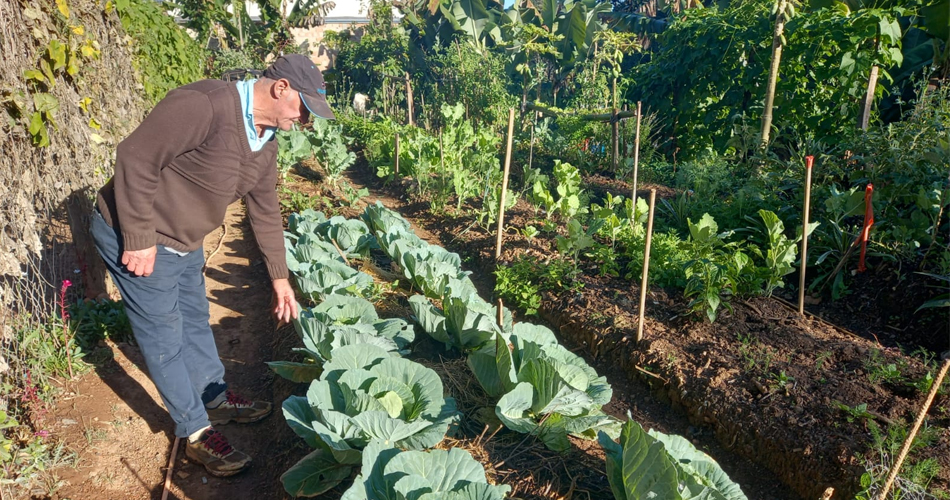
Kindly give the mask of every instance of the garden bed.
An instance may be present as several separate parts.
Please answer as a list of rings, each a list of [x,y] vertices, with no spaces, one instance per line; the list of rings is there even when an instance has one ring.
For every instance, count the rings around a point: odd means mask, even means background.
[[[821,320],[803,319],[776,300],[763,298],[734,303],[734,312],[723,314],[715,324],[688,319],[684,299],[657,289],[649,293],[644,345],[634,347],[639,286],[625,280],[601,276],[591,267],[578,275],[579,290],[544,294],[539,312],[570,348],[589,352],[593,366],[616,382],[618,376],[647,383],[657,397],[683,412],[696,427],[710,430],[724,447],[767,467],[802,498],[818,498],[829,485],[838,490],[834,498],[854,498],[863,469],[860,456],[871,455],[872,429],[908,428],[925,396],[918,385],[928,371],[924,363],[897,350],[850,334]],[[427,202],[413,201],[395,207],[414,223],[432,233],[443,246],[465,257],[484,295],[492,286],[494,236],[472,223],[469,217],[433,213]],[[948,399],[944,393],[934,403],[930,418],[929,447],[916,453],[913,459],[935,458],[942,470],[932,484],[933,492],[947,492],[950,475],[950,447]],[[545,260],[549,241],[528,240],[509,229],[502,259],[510,261],[523,252]],[[532,208],[521,202],[509,214],[508,227],[522,227],[534,219]],[[351,181],[379,189],[380,185],[363,167],[353,173]],[[382,189],[395,198],[407,199],[401,186]]]

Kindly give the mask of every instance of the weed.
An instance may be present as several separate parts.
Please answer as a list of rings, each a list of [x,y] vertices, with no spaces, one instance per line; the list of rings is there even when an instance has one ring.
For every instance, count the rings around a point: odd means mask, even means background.
[[[833,403],[837,408],[846,414],[846,420],[850,423],[864,419],[869,420],[873,419],[873,415],[867,410],[867,403],[862,403],[856,406],[852,407],[840,402],[836,401]]]
[[[824,351],[819,353],[816,357],[815,366],[815,370],[819,372],[821,371],[823,367],[825,362],[834,354],[830,351]]]
[[[925,424],[914,439],[907,458],[901,467],[901,471],[895,480],[891,494],[894,499],[922,499],[947,498],[946,495],[935,496],[928,486],[940,472],[939,462],[933,458],[914,460],[914,452],[926,448],[938,440],[941,430]],[[869,500],[877,497],[887,475],[892,467],[892,457],[896,456],[907,437],[908,429],[906,425],[892,425],[884,433],[874,421],[868,421],[868,427],[872,437],[871,452],[861,458],[866,471],[859,480],[863,490],[857,495],[856,500]]]
[[[500,267],[495,271],[496,279],[495,293],[507,302],[513,304],[518,308],[524,310],[526,315],[536,314],[541,302],[541,292],[548,290],[561,290],[573,292],[579,291],[583,285],[571,279],[574,264],[564,259],[553,259],[547,262],[539,262],[532,258],[521,256],[510,265]]]
[[[341,183],[342,195],[343,199],[348,207],[353,207],[364,197],[368,196],[369,192],[368,188],[355,189],[352,185],[345,181]]]
[[[280,205],[283,213],[295,213],[314,208],[318,202],[318,197],[294,190],[288,188],[282,184],[280,194]]]
[[[79,301],[71,305],[69,309],[71,326],[78,345],[87,351],[96,346],[100,340],[111,340],[115,342],[124,342],[132,339],[132,330],[122,301],[101,300],[93,301]]]
[[[879,383],[883,383],[896,384],[902,382],[903,378],[901,369],[906,367],[906,361],[900,361],[897,363],[886,363],[882,353],[875,349],[871,351],[869,359],[865,361],[864,366],[868,374],[869,381],[874,384]]]
[[[92,428],[87,427],[84,430],[83,434],[87,444],[93,444],[93,443],[106,440],[108,437],[108,432],[104,429],[96,427]]]
[[[788,376],[784,370],[783,370],[776,374],[774,373],[770,374],[774,382],[773,387],[785,391],[787,394],[789,384],[794,382],[794,377]]]

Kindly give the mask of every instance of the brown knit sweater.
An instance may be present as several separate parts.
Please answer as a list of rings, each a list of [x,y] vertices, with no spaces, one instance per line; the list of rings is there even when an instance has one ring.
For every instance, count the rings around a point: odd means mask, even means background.
[[[237,84],[214,80],[203,80],[172,90],[117,148],[114,177],[98,192],[98,206],[108,224],[120,228],[123,250],[141,250],[160,244],[179,251],[195,251],[202,247],[204,237],[223,223],[227,206],[241,198],[245,199],[249,218],[271,279],[288,278],[283,237],[283,230],[277,194],[276,141],[271,139],[258,153],[251,150],[246,137]]]

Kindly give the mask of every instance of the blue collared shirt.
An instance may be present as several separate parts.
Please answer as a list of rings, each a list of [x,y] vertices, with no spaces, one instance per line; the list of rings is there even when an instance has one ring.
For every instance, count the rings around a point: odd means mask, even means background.
[[[255,152],[260,151],[264,146],[274,135],[274,129],[269,127],[264,129],[263,137],[259,137],[255,128],[253,112],[253,99],[254,97],[253,86],[257,79],[251,79],[237,82],[237,90],[239,94],[242,108],[242,114],[244,118],[245,129],[250,149]]]

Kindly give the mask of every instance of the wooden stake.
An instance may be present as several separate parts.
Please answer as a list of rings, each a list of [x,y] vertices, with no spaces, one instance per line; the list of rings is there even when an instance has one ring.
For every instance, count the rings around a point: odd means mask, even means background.
[[[637,209],[637,176],[640,171],[640,112],[641,108],[640,101],[637,101],[637,130],[634,134],[633,139],[633,192],[630,198],[633,202],[633,213],[636,213]]]
[[[619,120],[618,115],[619,111],[617,105],[617,100],[616,77],[612,81],[612,99],[613,103],[611,124],[612,128],[612,138],[611,163],[613,172],[616,172],[618,168],[619,144]]]
[[[500,297],[497,301],[497,325],[502,329],[504,321],[503,308],[503,302]]]
[[[648,276],[654,215],[656,190],[651,188],[649,202],[649,213],[646,237],[643,270],[641,284],[641,290],[639,306],[639,316],[636,342],[639,343],[642,339],[644,326],[646,297],[648,285]]]
[[[923,421],[950,367],[950,357],[946,357],[943,365],[938,375],[933,384],[923,407],[918,415],[913,427],[908,435],[896,460],[891,469],[884,486],[877,500],[885,500],[896,478]]]
[[[804,299],[807,258],[808,228],[810,213],[810,196],[812,175],[812,171],[814,156],[806,156],[806,166],[805,195],[803,213],[803,223],[801,249],[801,259],[798,302],[798,311],[800,315],[804,315]]]
[[[410,126],[414,125],[413,98],[411,82],[408,72],[405,72],[405,83],[407,99],[408,123]]]
[[[504,222],[504,217],[506,196],[512,151],[514,120],[515,112],[514,108],[510,108],[509,114],[507,146],[503,174],[503,179],[500,197],[495,256],[496,262],[500,259],[502,246]]]
[[[395,174],[398,178],[399,170],[399,134],[396,132],[394,140],[394,156]]]
[[[169,488],[172,474],[181,438],[176,436],[173,446],[167,468],[166,473],[161,500],[167,500],[169,492]]]

